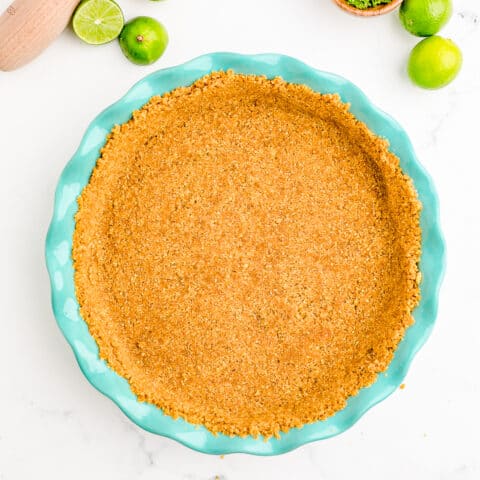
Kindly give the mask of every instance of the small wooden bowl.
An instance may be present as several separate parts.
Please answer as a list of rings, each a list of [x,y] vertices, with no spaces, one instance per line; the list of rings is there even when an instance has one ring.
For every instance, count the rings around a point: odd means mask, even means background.
[[[401,4],[403,0],[393,0],[389,3],[366,9],[359,9],[350,4],[349,4],[347,0],[334,0],[335,3],[341,8],[349,13],[359,16],[369,17],[370,16],[376,16],[388,13],[394,10]]]

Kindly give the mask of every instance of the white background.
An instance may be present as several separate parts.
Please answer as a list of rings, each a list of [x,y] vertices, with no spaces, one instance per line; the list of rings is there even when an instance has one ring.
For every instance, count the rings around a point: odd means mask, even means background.
[[[460,44],[465,58],[463,71],[454,84],[438,92],[423,91],[411,85],[404,71],[408,53],[418,40],[403,30],[395,13],[374,20],[348,16],[329,0],[169,0],[157,3],[140,0],[119,0],[127,18],[143,14],[157,17],[168,27],[171,42],[164,57],[153,66],[141,67],[128,63],[115,43],[99,47],[85,46],[68,30],[41,57],[19,71],[0,74],[0,253],[0,479],[138,479],[213,480],[216,475],[227,480],[265,479],[480,480],[480,363],[480,289],[479,285],[480,191],[480,1],[456,0],[454,16],[444,32]],[[55,185],[63,167],[74,152],[87,125],[98,112],[119,98],[134,82],[156,69],[182,62],[201,54],[220,50],[246,53],[275,52],[290,54],[318,68],[341,74],[361,87],[372,101],[399,120],[411,137],[419,157],[435,180],[441,200],[442,222],[448,246],[448,268],[441,295],[440,312],[434,334],[416,358],[405,381],[407,385],[365,415],[352,429],[333,439],[312,444],[280,457],[260,458],[237,454],[223,458],[196,453],[170,440],[147,433],[136,427],[108,400],[91,387],[81,373],[68,346],[57,327],[50,306],[48,280],[44,260],[44,240],[50,218]],[[9,0],[0,0],[1,11]]]

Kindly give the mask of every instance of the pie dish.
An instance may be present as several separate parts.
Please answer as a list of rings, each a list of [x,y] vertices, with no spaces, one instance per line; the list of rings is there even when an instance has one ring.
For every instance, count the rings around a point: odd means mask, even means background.
[[[387,118],[368,104],[362,94],[342,79],[310,69],[296,60],[274,55],[247,57],[230,54],[214,54],[194,60],[183,66],[158,72],[147,78],[131,90],[124,99],[100,115],[86,135],[78,153],[67,167],[57,190],[55,215],[47,238],[47,261],[52,281],[53,305],[58,322],[73,348],[82,369],[92,383],[116,402],[136,423],[150,431],[172,437],[194,448],[211,453],[224,453],[239,451],[261,454],[281,453],[304,443],[336,434],[348,427],[368,408],[387,395],[401,382],[409,361],[428,334],[436,312],[436,298],[443,265],[443,244],[438,227],[435,197],[431,185],[415,159],[408,140],[402,131],[392,121],[382,122]],[[413,180],[424,208],[421,216],[422,238],[422,257],[420,266],[424,279],[421,286],[422,300],[415,312],[416,324],[408,329],[404,339],[400,344],[386,374],[381,374],[375,383],[349,399],[347,406],[332,417],[280,434],[278,438],[260,442],[250,438],[230,437],[220,434],[215,436],[202,427],[197,428],[181,419],[175,420],[165,415],[153,405],[138,402],[122,378],[117,375],[99,359],[97,347],[79,314],[73,283],[73,266],[71,262],[72,237],[77,197],[87,183],[107,134],[114,125],[127,121],[134,110],[146,103],[152,95],[169,91],[178,86],[186,86],[211,71],[228,69],[239,73],[265,75],[270,78],[280,76],[288,82],[304,84],[321,93],[338,93],[344,101],[351,103],[351,112],[377,134],[389,140],[392,152],[400,158],[401,167]],[[425,257],[433,254],[436,262],[425,264]],[[431,243],[425,245],[426,237]]]

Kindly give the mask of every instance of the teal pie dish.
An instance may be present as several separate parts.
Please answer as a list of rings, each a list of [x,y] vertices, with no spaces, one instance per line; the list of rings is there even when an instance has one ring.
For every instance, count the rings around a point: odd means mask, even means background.
[[[357,87],[342,77],[316,70],[293,58],[276,54],[244,55],[228,53],[213,53],[196,58],[184,64],[152,73],[132,87],[126,95],[95,118],[88,128],[77,151],[63,171],[56,190],[53,215],[46,241],[46,259],[51,285],[53,310],[58,324],[75,355],[81,369],[91,384],[114,402],[137,425],[150,432],[171,438],[197,451],[212,454],[224,454],[240,452],[258,455],[274,455],[287,452],[304,444],[337,435],[350,427],[368,410],[398,388],[405,376],[413,358],[431,333],[437,313],[439,289],[445,267],[445,248],[439,222],[438,201],[432,181],[418,161],[407,135],[397,122],[373,105]],[[141,107],[154,95],[159,95],[181,86],[188,86],[197,79],[213,71],[228,69],[240,73],[282,77],[287,82],[304,84],[321,93],[338,93],[344,102],[351,104],[351,112],[374,132],[389,141],[391,151],[399,157],[403,171],[412,178],[423,207],[421,215],[422,241],[422,252],[419,266],[422,273],[421,301],[414,312],[415,322],[406,332],[387,371],[378,375],[376,382],[349,399],[346,407],[327,420],[316,422],[269,439],[247,437],[243,438],[212,434],[206,428],[164,415],[158,407],[137,401],[126,380],[114,372],[98,355],[98,348],[79,312],[79,307],[75,294],[71,253],[78,196],[87,184],[107,135],[114,125],[130,120],[133,111]]]

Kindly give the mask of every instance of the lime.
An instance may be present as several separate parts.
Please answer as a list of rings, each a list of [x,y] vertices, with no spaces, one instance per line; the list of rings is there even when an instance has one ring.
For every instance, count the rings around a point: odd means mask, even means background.
[[[120,46],[126,57],[134,63],[142,65],[147,65],[152,63],[159,59],[166,49],[168,42],[168,35],[164,26],[152,17],[141,16],[133,19],[126,23],[119,37]]]
[[[404,0],[400,8],[400,18],[405,28],[411,33],[417,36],[427,37],[435,34],[447,23],[451,16],[452,12],[452,0]]]
[[[453,41],[437,36],[432,36],[421,41],[415,46],[410,55],[408,65],[408,72],[410,77],[415,84],[423,88],[432,89],[440,88],[450,83],[457,75],[461,68],[462,62],[462,54],[459,48]]]
[[[121,8],[112,0],[83,0],[74,13],[72,23],[73,29],[78,37],[87,43],[96,45],[106,43],[118,37],[124,25],[124,20]]]

